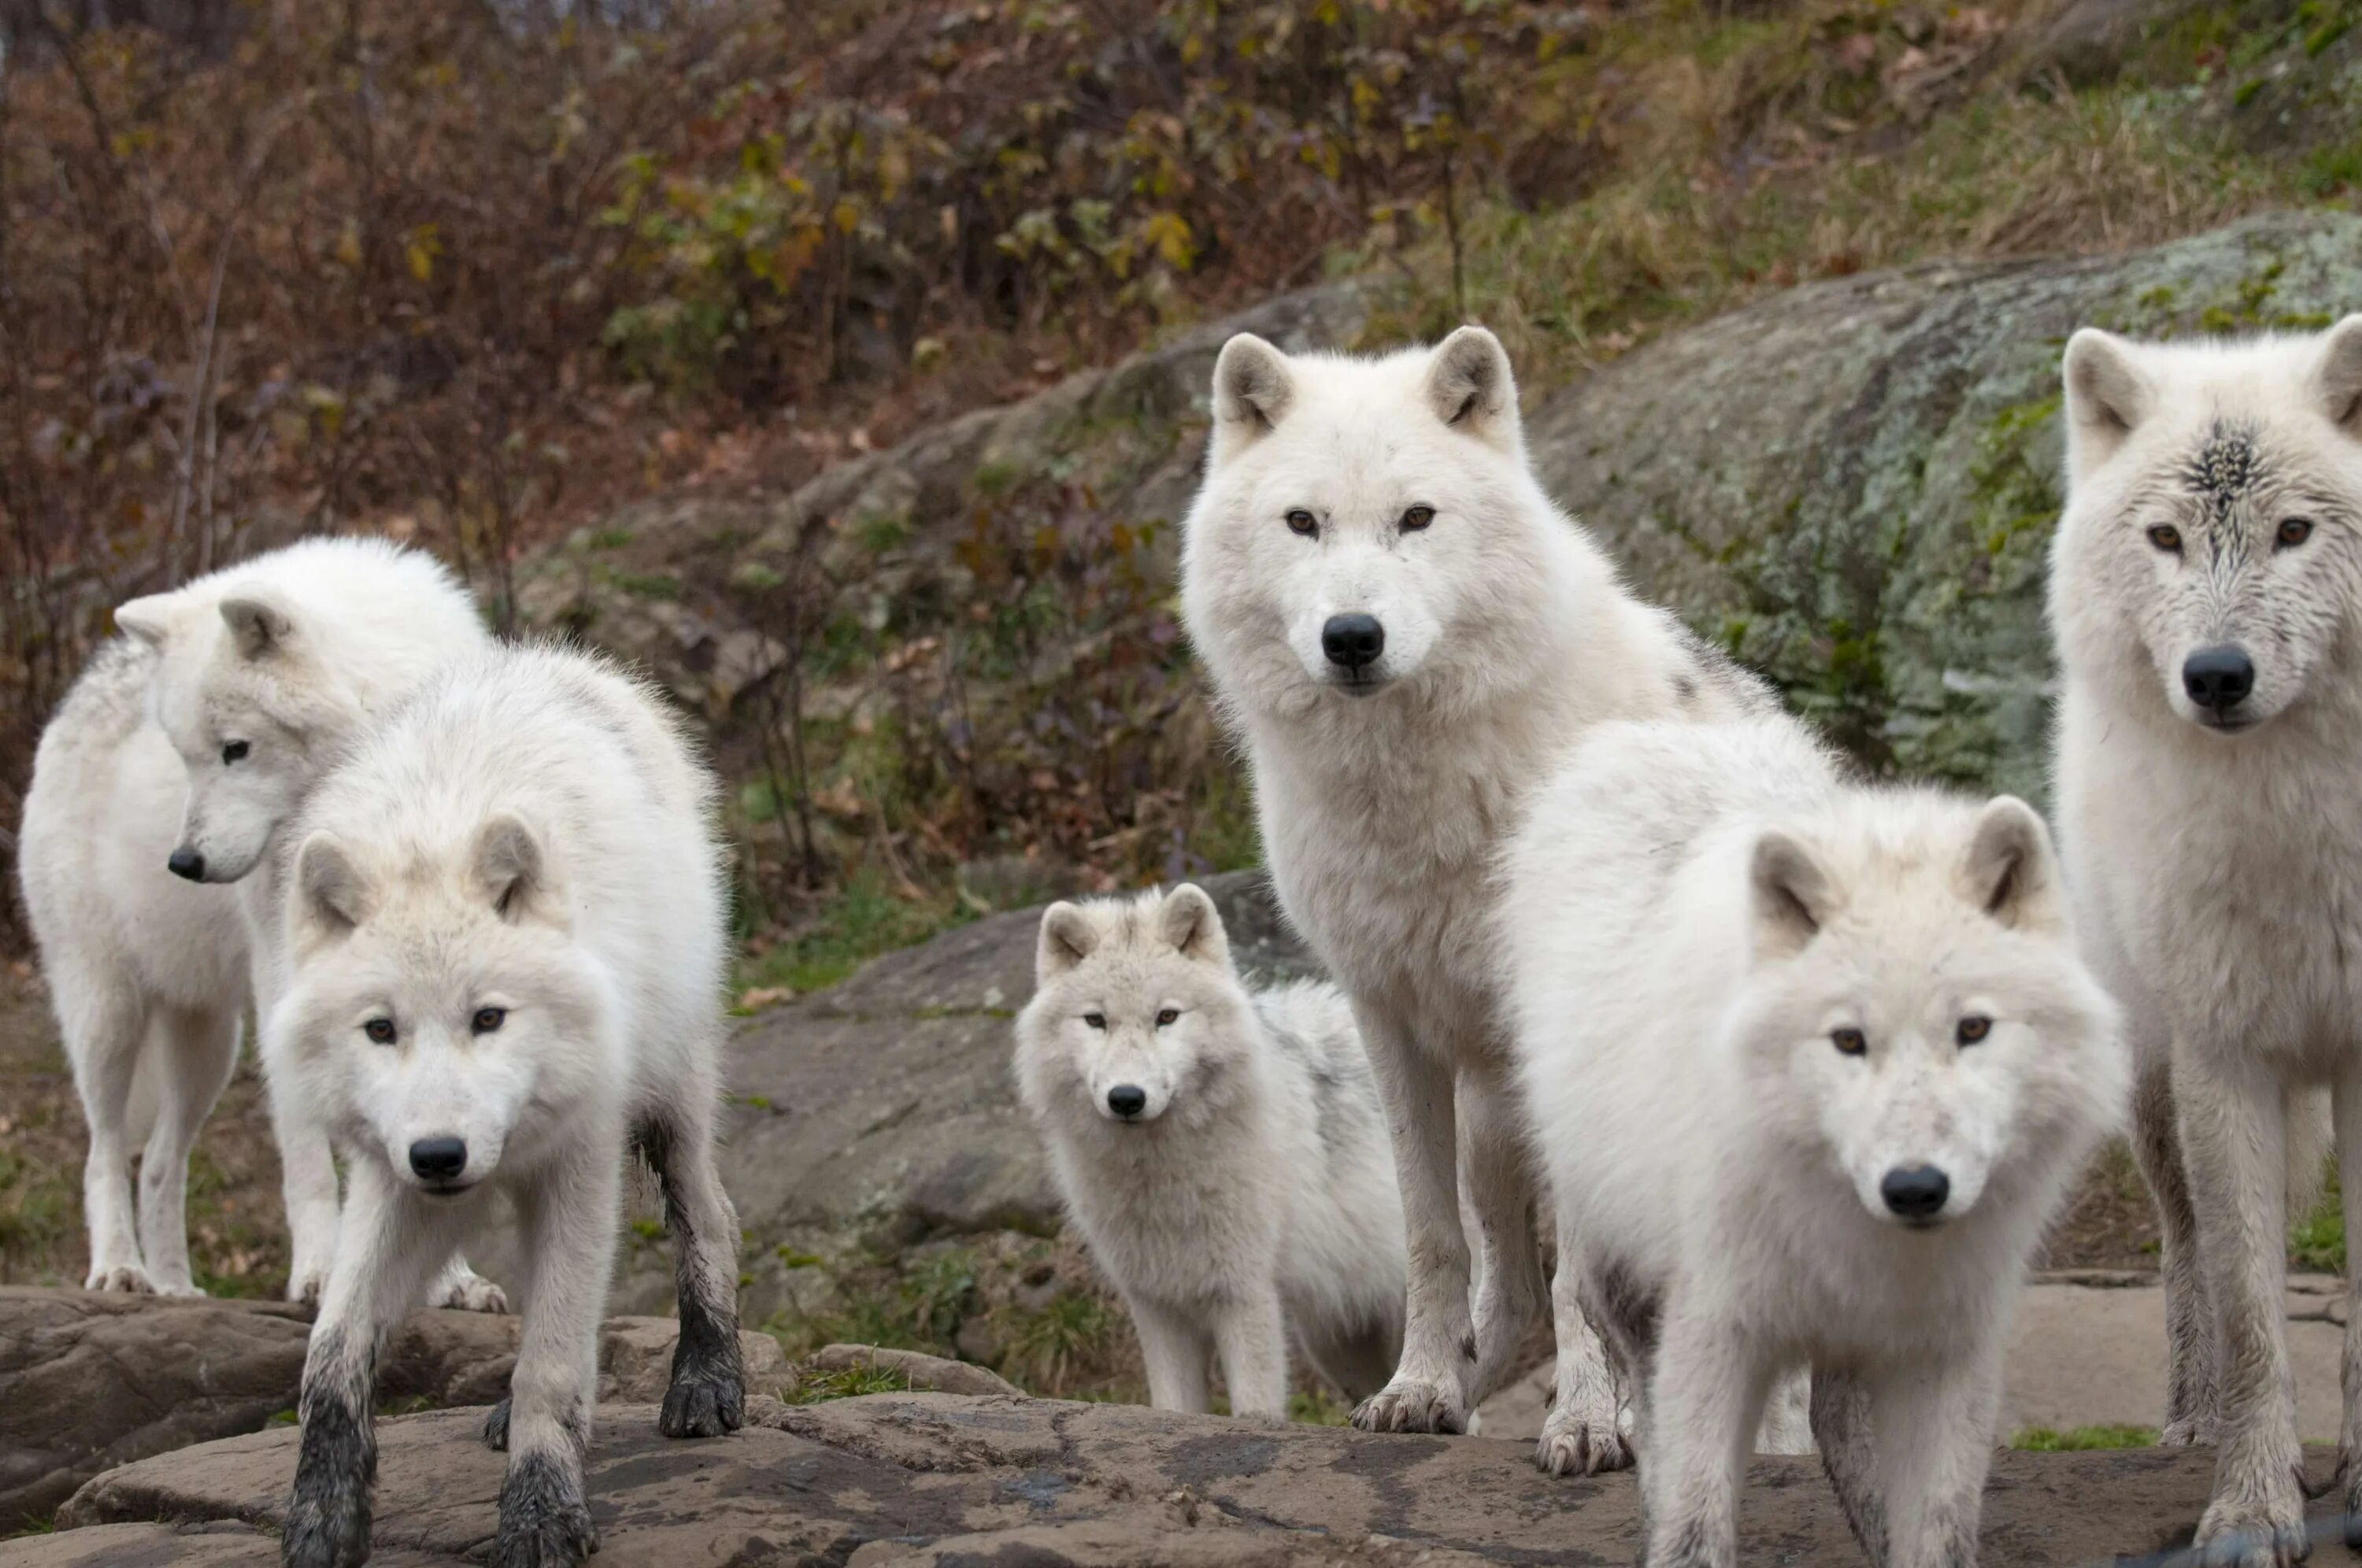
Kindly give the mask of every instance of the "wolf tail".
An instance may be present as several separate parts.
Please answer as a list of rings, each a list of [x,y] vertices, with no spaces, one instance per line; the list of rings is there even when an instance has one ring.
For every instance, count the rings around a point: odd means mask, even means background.
[[[2311,1212],[2323,1196],[2334,1139],[2329,1090],[2317,1088],[2290,1090],[2286,1097],[2287,1214],[2291,1221]]]

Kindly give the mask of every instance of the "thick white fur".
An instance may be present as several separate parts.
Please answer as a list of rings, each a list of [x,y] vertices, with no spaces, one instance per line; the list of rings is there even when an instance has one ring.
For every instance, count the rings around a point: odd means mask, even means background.
[[[1774,717],[1715,725],[1624,723],[1597,728],[1549,779],[1507,851],[1499,929],[1510,970],[1521,1073],[1556,1205],[1577,1215],[1572,1264],[1612,1347],[1646,1390],[1637,1411],[1651,1568],[1733,1563],[1737,1489],[1749,1434],[1779,1375],[1810,1367],[1815,1435],[1871,1561],[1899,1568],[1959,1568],[1974,1561],[1978,1498],[1994,1434],[2000,1359],[2026,1257],[2097,1138],[2120,1119],[2130,1070],[2111,1001],[2077,956],[2046,832],[2023,803],[1847,786],[1794,723]],[[1888,1172],[1927,1165],[1947,1174],[1951,1190],[1934,1224],[1904,1225],[1881,1196]],[[1956,1043],[1962,1017],[1991,1020],[1980,1043]],[[1838,1029],[1860,1030],[1867,1050],[1849,1056],[1832,1042]]]
[[[2064,673],[2056,755],[2062,845],[2092,961],[2125,1005],[2137,1062],[2136,1146],[2161,1210],[2169,1337],[2167,1443],[2220,1441],[2215,1493],[2198,1538],[2251,1565],[2294,1562],[2302,1541],[2298,1439],[2281,1318],[2288,1166],[2302,1180],[2318,1168],[2320,1090],[2333,1097],[2348,1229],[2362,1233],[2362,795],[2354,788],[2362,724],[2362,315],[2322,335],[2175,346],[2138,345],[2095,331],[2078,332],[2065,354],[2070,493],[2054,547],[2050,612]],[[2255,689],[2226,731],[2190,698],[2181,670],[2195,649],[2235,646],[2252,659]],[[2362,1320],[2346,1338],[2342,1437],[2347,1515],[2362,1504]],[[2286,544],[2279,530],[2292,517],[2311,523],[2310,536]],[[2180,553],[2158,547],[2157,527],[2178,530]]]
[[[1217,363],[1209,472],[1185,527],[1185,617],[1226,720],[1252,761],[1261,834],[1283,906],[1349,995],[1388,1110],[1412,1258],[1403,1356],[1394,1379],[1353,1418],[1367,1430],[1461,1430],[1477,1400],[1513,1373],[1519,1342],[1544,1308],[1533,1187],[1510,1087],[1488,912],[1492,856],[1545,763],[1587,726],[1611,718],[1738,712],[1764,700],[1755,684],[1693,643],[1672,618],[1632,599],[1591,539],[1544,495],[1527,463],[1507,357],[1489,332],[1465,327],[1440,345],[1374,359],[1286,355],[1252,336],[1231,339]],[[1541,1453],[1551,1469],[1624,1463],[1612,1388],[1596,1340],[1574,1324]],[[1386,650],[1357,686],[1325,660],[1320,635],[1330,616],[1358,613],[1382,622]],[[1464,1179],[1482,1254],[1475,1303],[1457,1186]],[[1413,508],[1433,509],[1426,527],[1403,527]],[[1316,523],[1308,537],[1286,520],[1300,509]]]
[[[1399,1351],[1407,1270],[1401,1208],[1379,1097],[1342,993],[1317,981],[1249,993],[1232,966],[1219,913],[1204,891],[1187,883],[1167,893],[1052,906],[1043,918],[1035,995],[1017,1021],[1016,1072],[1023,1101],[1046,1141],[1067,1207],[1134,1317],[1155,1407],[1199,1413],[1207,1408],[1209,1351],[1219,1355],[1233,1413],[1283,1419],[1287,1408],[1287,1330],[1318,1372],[1356,1400],[1379,1390]],[[1128,1121],[1109,1105],[1110,1091],[1137,1089],[1145,1102]]]
[[[725,886],[711,820],[713,781],[652,691],[597,659],[548,646],[493,650],[452,665],[353,751],[315,792],[297,825],[286,922],[287,989],[264,1026],[263,1047],[273,1081],[335,1132],[351,1165],[351,1202],[306,1370],[306,1464],[313,1463],[312,1413],[324,1398],[366,1413],[367,1346],[418,1302],[421,1284],[483,1218],[495,1192],[513,1201],[524,1236],[525,1318],[508,1428],[512,1483],[554,1464],[571,1487],[555,1507],[574,1521],[595,1384],[597,1332],[613,1264],[625,1149],[635,1145],[657,1170],[679,1248],[683,1355],[720,1319],[734,1368],[735,1227],[712,1158],[727,948]],[[305,1551],[334,1532],[340,1492],[298,1474]],[[462,1139],[465,1165],[439,1186],[413,1169],[420,1139]],[[503,1490],[502,1552],[519,1521]],[[391,1025],[391,1043],[370,1037],[372,1020]]]
[[[317,538],[120,607],[122,637],[103,650],[44,732],[24,819],[23,886],[93,1137],[84,1187],[92,1244],[91,1287],[192,1294],[182,1213],[188,1150],[235,1064],[238,1021],[252,996],[268,1010],[281,897],[270,856],[280,829],[340,749],[449,657],[489,645],[472,599],[433,558],[377,540]],[[316,1297],[334,1251],[336,1176],[322,1131],[291,1122],[273,1098],[294,1253],[290,1298]],[[500,1308],[500,1292],[457,1263],[433,1297],[441,1305]],[[166,871],[176,850],[204,856],[203,887]],[[129,1156],[144,1137],[137,1232],[130,1197]],[[223,760],[231,741],[249,748],[235,763]]]

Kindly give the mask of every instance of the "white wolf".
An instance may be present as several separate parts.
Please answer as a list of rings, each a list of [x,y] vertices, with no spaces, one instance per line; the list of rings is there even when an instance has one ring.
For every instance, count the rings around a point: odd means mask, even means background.
[[[85,1182],[93,1288],[193,1294],[183,1225],[186,1161],[196,1133],[235,1066],[239,1019],[252,997],[269,1007],[281,900],[277,867],[267,864],[279,830],[344,743],[453,654],[490,644],[471,598],[432,558],[374,539],[315,539],[119,608],[123,636],[103,648],[45,730],[24,815],[23,889],[92,1136]],[[289,1297],[315,1297],[326,1277],[337,1220],[336,1176],[323,1132],[292,1122],[272,1097],[293,1249]],[[457,1263],[434,1293],[437,1304],[498,1309],[499,1291]],[[129,1160],[144,1139],[135,1231]]]
[[[744,1376],[735,1329],[736,1222],[714,1164],[727,906],[708,773],[653,692],[598,660],[554,647],[502,649],[454,665],[355,749],[318,789],[299,823],[287,916],[289,988],[264,1027],[263,1048],[272,1077],[336,1131],[351,1164],[348,1226],[310,1344],[302,1393],[302,1444],[283,1551],[296,1568],[357,1563],[368,1553],[373,1365],[379,1339],[417,1303],[420,1287],[502,1191],[517,1209],[529,1278],[513,1394],[488,1432],[510,1449],[494,1559],[506,1565],[573,1563],[596,1546],[580,1474],[595,1394],[597,1334],[615,1249],[624,1156],[635,1148],[657,1175],[676,1247],[680,1333],[661,1421],[668,1435],[714,1435],[741,1424]]]
[[[1974,1559],[1979,1496],[1993,1440],[2006,1321],[2030,1251],[2098,1137],[2120,1121],[2130,1074],[2112,1001],[2079,959],[2046,830],[2028,806],[2007,797],[1979,805],[1928,791],[1847,787],[1794,723],[1780,718],[1718,724],[1623,723],[1596,729],[1550,778],[1503,859],[1509,878],[1499,912],[1525,1086],[1556,1204],[1581,1216],[1571,1265],[1619,1359],[1644,1392],[1636,1401],[1650,1568],[1728,1568],[1744,1442],[1776,1376],[1809,1366],[1815,1436],[1871,1562],[1900,1568],[1966,1568]]]
[[[1185,884],[1168,893],[1051,906],[1041,921],[1035,995],[1017,1020],[1016,1071],[1023,1101],[1046,1141],[1069,1209],[1130,1308],[1146,1359],[1152,1402],[1161,1409],[1205,1410],[1209,1345],[1219,1355],[1233,1413],[1282,1419],[1286,1412],[1288,1328],[1315,1369],[1354,1399],[1377,1391],[1398,1355],[1407,1268],[1401,1209],[1379,1099],[1346,1001],[1334,986],[1309,981],[1250,994],[1233,968],[1219,911],[1203,889]]]
[[[2331,1091],[2347,1233],[2362,1235],[2362,315],[2321,335],[2167,348],[2079,331],[2064,356],[2070,492],[2054,547],[2050,612],[2064,673],[2057,755],[2062,846],[2093,962],[2125,1006],[2137,1064],[2135,1145],[2161,1211],[2169,1341],[2168,1443],[2219,1442],[2217,1479],[2198,1540],[2254,1565],[2294,1561],[2303,1551],[2298,1437],[2281,1317],[2289,1187],[2319,1172],[2321,1087]],[[2345,1516],[2362,1511],[2362,1318],[2347,1331],[2341,1441]]]
[[[1185,526],[1184,614],[1225,717],[1250,755],[1263,841],[1284,909],[1347,991],[1388,1109],[1412,1260],[1403,1355],[1393,1381],[1353,1416],[1364,1430],[1459,1431],[1477,1402],[1503,1381],[1543,1302],[1533,1182],[1512,1093],[1489,919],[1492,856],[1540,771],[1584,727],[1608,718],[1734,714],[1769,700],[1758,685],[1625,591],[1601,550],[1543,494],[1527,462],[1510,364],[1492,334],[1468,326],[1438,346],[1372,359],[1286,355],[1251,335],[1231,338],[1216,364],[1209,473]],[[1538,1457],[1553,1471],[1627,1463],[1604,1356],[1576,1319]],[[1482,1251],[1472,1315],[1470,1252],[1462,1222],[1454,1131],[1465,1142],[1464,1179]]]

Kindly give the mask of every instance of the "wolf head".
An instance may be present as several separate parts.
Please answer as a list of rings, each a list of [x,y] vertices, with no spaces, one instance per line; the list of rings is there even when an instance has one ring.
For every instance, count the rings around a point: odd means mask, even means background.
[[[2110,1000],[2077,957],[2047,832],[2027,805],[2008,797],[1977,807],[1927,792],[1862,795],[1824,819],[1761,830],[1750,859],[1753,964],[1732,1016],[1752,1097],[1778,1134],[1840,1171],[1864,1208],[1882,1221],[1929,1227],[1974,1209],[1994,1174],[2028,1154],[2081,1153],[2118,1116],[2129,1073]]]
[[[1540,492],[1526,463],[1513,372],[1499,341],[1481,327],[1462,327],[1439,346],[1372,359],[1286,354],[1252,334],[1233,337],[1219,355],[1212,390],[1213,427],[1206,480],[1186,525],[1183,596],[1190,633],[1229,699],[1260,711],[1295,712],[1319,702],[1379,699],[1407,687],[1458,692],[1518,666],[1510,646],[1529,635],[1553,551],[1572,547],[1573,530]]]
[[[1220,916],[1207,893],[1187,883],[1167,893],[1050,906],[1042,918],[1037,954],[1037,989],[1017,1023],[1019,1078],[1027,1102],[1038,1117],[1087,1104],[1090,1113],[1118,1123],[1153,1123],[1167,1115],[1192,1125],[1219,1111],[1235,1094],[1241,1074],[1253,1069],[1253,1007],[1232,967]]]
[[[2190,346],[2140,345],[2089,328],[2070,339],[2064,361],[2070,491],[2054,549],[2052,613],[2069,665],[2114,677],[2188,723],[2222,736],[2255,728],[2301,702],[2353,649],[2362,610],[2362,316],[2349,316],[2326,334]]]
[[[290,1052],[334,1121],[380,1151],[399,1178],[424,1191],[450,1196],[469,1189],[502,1165],[534,1161],[551,1152],[569,1106],[605,1090],[599,1021],[614,1015],[607,976],[570,939],[572,914],[564,872],[544,835],[518,813],[498,811],[434,844],[373,842],[343,823],[309,833],[296,853],[287,913],[291,987],[271,1021],[275,1050]]]

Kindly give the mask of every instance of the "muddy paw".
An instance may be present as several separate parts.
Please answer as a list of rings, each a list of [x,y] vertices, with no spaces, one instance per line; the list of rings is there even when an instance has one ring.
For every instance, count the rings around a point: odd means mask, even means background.
[[[143,1267],[134,1263],[102,1268],[94,1268],[87,1277],[84,1286],[85,1290],[136,1294],[155,1294],[155,1287]]]
[[[691,1374],[676,1379],[667,1391],[660,1415],[659,1430],[665,1436],[676,1438],[718,1436],[736,1430],[744,1423],[744,1379],[727,1373]]]
[[[1628,1438],[1615,1423],[1559,1419],[1555,1414],[1545,1424],[1534,1457],[1539,1469],[1554,1476],[1586,1475],[1629,1467],[1634,1462],[1634,1453]]]
[[[1425,1381],[1398,1379],[1358,1407],[1352,1416],[1352,1425],[1361,1430],[1375,1432],[1431,1433],[1458,1434],[1465,1430],[1466,1409],[1459,1392]]]
[[[469,1269],[463,1268],[439,1282],[429,1301],[431,1307],[491,1314],[506,1314],[511,1310],[508,1299],[501,1286]]]
[[[501,1568],[574,1568],[598,1549],[598,1533],[583,1500],[579,1477],[546,1454],[534,1454],[513,1463],[502,1490],[493,1562]]]
[[[2289,1568],[2306,1560],[2310,1553],[2300,1506],[2292,1502],[2284,1508],[2218,1500],[2208,1508],[2196,1531],[2195,1543],[2202,1562],[2210,1568]]]

